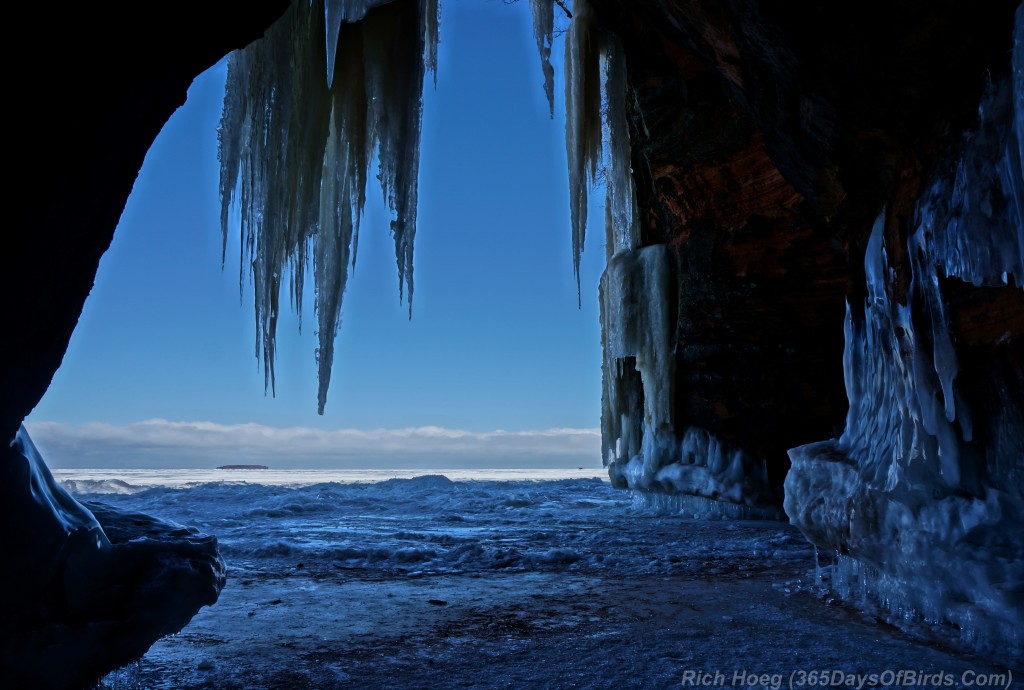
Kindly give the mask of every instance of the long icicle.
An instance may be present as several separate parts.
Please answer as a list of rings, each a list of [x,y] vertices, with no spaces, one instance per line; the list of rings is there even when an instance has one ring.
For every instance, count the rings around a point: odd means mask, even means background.
[[[580,287],[580,260],[584,245],[587,217],[588,185],[595,181],[602,152],[601,91],[601,38],[588,3],[584,0],[576,0],[573,6],[574,16],[566,36],[565,55],[566,143],[569,179],[569,195],[572,241],[573,267],[578,289],[578,301],[581,302]]]

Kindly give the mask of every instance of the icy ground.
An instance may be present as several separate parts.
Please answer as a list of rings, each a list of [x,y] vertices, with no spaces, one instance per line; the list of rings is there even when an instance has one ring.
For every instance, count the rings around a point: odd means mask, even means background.
[[[1007,688],[1005,664],[957,653],[926,628],[910,632],[839,604],[815,587],[815,552],[786,523],[709,520],[652,512],[597,478],[532,481],[454,481],[436,475],[369,483],[324,483],[302,486],[214,483],[133,491],[132,482],[74,478],[59,472],[66,485],[116,493],[76,494],[197,527],[219,536],[230,577],[218,604],[200,612],[182,633],[158,642],[140,662],[107,677],[100,688],[649,688],[694,687],[695,673],[722,673],[721,687],[812,687],[810,673],[830,672],[829,680],[849,682],[854,674],[947,673],[959,688],[1000,673]]]

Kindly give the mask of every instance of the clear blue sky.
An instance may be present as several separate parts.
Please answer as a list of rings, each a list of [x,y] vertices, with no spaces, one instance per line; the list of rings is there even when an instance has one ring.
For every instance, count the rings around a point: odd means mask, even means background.
[[[600,403],[600,355],[597,282],[604,263],[603,210],[592,204],[590,238],[584,253],[582,309],[577,309],[570,248],[562,91],[561,39],[555,40],[556,112],[550,120],[526,1],[508,6],[499,0],[449,0],[443,4],[436,92],[428,83],[425,94],[415,266],[416,288],[412,321],[399,301],[388,215],[372,177],[355,275],[349,280],[326,414],[316,415],[315,319],[306,312],[301,337],[291,314],[280,323],[276,399],[263,394],[263,375],[256,366],[251,290],[247,284],[239,304],[239,239],[231,234],[226,267],[221,271],[218,217],[216,139],[225,74],[223,61],[195,81],[186,104],[171,118],[148,155],[62,365],[49,390],[28,421],[78,425],[95,422],[122,427],[150,419],[331,429],[367,429],[433,426],[482,432],[598,427]]]

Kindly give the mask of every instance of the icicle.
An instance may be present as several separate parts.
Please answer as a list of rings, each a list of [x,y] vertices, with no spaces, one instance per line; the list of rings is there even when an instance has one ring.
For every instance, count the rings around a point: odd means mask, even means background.
[[[607,249],[609,256],[639,247],[639,232],[636,222],[636,201],[635,186],[632,175],[630,138],[626,107],[627,80],[625,55],[618,37],[608,34],[605,38],[605,68],[606,78],[604,90],[606,102],[606,126],[608,133],[608,170],[606,182],[606,234],[611,239]]]
[[[533,23],[533,30],[541,60],[542,71],[544,75],[544,90],[549,103],[550,115],[554,117],[554,71],[551,61],[551,53],[553,40],[554,18],[554,0],[530,0],[530,4]]]
[[[599,28],[586,0],[578,0],[574,5],[574,17],[566,38],[565,76],[566,104],[566,134],[574,269],[579,288],[579,266],[586,232],[588,185],[594,183],[602,158],[606,174],[606,246],[608,257],[640,247],[639,230],[636,221],[635,185],[632,177],[629,126],[626,107],[627,79],[625,55],[619,40],[615,35]],[[539,22],[535,13],[535,28]]]
[[[407,293],[410,319],[412,312],[413,284],[413,248],[416,226],[420,128],[422,104],[422,86],[425,65],[423,55],[436,51],[436,47],[425,47],[422,23],[410,22],[401,11],[379,12],[372,17],[366,42],[366,71],[369,112],[378,141],[379,175],[382,190],[389,205],[397,214],[390,226],[395,243],[400,299]],[[421,20],[428,14],[436,15],[436,0],[425,0]],[[401,48],[415,45],[415,50]]]
[[[264,367],[266,386],[273,391],[280,288],[290,268],[290,298],[300,316],[305,267],[313,259],[318,327],[318,411],[323,414],[349,264],[355,262],[359,223],[365,200],[366,179],[373,149],[379,149],[381,187],[396,218],[392,223],[398,260],[400,299],[408,289],[411,316],[413,242],[415,226],[422,88],[425,67],[436,63],[437,0],[424,0],[420,3],[390,3],[386,0],[329,0],[323,8],[298,2],[268,32],[265,38],[231,55],[219,137],[221,173],[222,228],[226,243],[229,209],[236,200],[240,208],[242,241],[254,282],[258,356]]]
[[[326,42],[327,74],[327,85],[330,89],[333,83],[338,37],[344,16],[345,5],[344,0],[325,0],[325,20]]]
[[[425,47],[423,61],[426,70],[433,75],[433,83],[436,90],[437,83],[437,49],[439,41],[440,7],[440,0],[423,0],[422,18],[423,26],[423,39]]]
[[[374,7],[390,3],[395,0],[324,0],[325,25],[326,35],[327,81],[328,88],[332,87],[339,35],[342,22],[354,23],[360,20]],[[313,0],[310,0],[310,7],[313,8]]]
[[[566,37],[565,57],[566,143],[568,164],[573,263],[579,293],[580,283],[580,259],[584,244],[587,216],[587,186],[595,180],[602,152],[600,67],[601,37],[587,0],[575,0],[574,15]]]

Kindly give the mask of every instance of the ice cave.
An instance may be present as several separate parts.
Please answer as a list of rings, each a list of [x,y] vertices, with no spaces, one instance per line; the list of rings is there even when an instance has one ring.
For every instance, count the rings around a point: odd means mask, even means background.
[[[951,643],[1021,668],[1024,621],[1024,5],[1017,0],[790,3],[698,0],[529,0],[539,57],[538,80],[550,104],[564,86],[572,251],[577,272],[586,241],[588,192],[604,186],[606,267],[600,285],[602,349],[602,460],[612,483],[639,503],[745,519],[788,520],[815,547],[839,597],[959,632]],[[228,1],[164,6],[158,18],[140,5],[18,6],[10,24],[36,37],[40,55],[11,71],[16,220],[5,246],[2,378],[3,522],[9,541],[0,587],[5,612],[0,677],[3,687],[85,687],[185,626],[200,608],[215,603],[226,579],[216,539],[189,528],[76,500],[56,483],[21,423],[41,398],[60,362],[146,151],[197,75],[232,50],[220,138],[222,230],[244,238],[243,276],[256,286],[257,347],[272,389],[278,311],[299,300],[307,276],[315,283],[320,411],[327,405],[335,341],[373,165],[390,209],[399,294],[413,310],[421,92],[434,70],[439,29],[437,0]],[[556,75],[550,63],[556,17],[565,21],[565,74]],[[230,227],[227,208],[241,208],[241,228]]]

